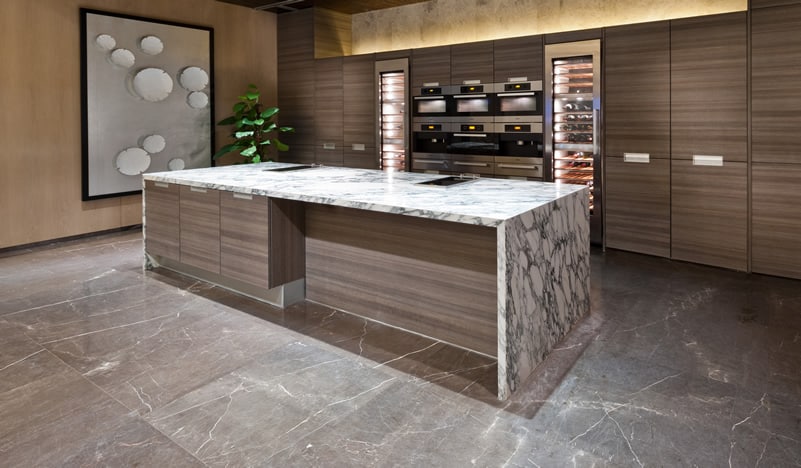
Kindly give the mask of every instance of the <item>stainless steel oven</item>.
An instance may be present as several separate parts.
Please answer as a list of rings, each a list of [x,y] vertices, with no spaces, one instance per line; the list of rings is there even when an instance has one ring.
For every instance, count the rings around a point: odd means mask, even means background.
[[[494,131],[494,124],[488,121],[457,122],[452,124],[452,130],[448,137],[447,152],[451,154],[493,156],[498,154],[499,147],[498,136]]]
[[[524,120],[531,120],[532,116],[540,116],[540,121],[543,114],[543,90],[542,81],[512,81],[514,82],[501,83],[496,85],[497,93],[495,115],[498,117],[513,117],[505,121]]]
[[[451,171],[451,159],[447,152],[447,146],[450,124],[441,122],[430,122],[425,118],[414,118],[412,128],[412,158],[411,165],[412,171],[439,173]]]
[[[452,87],[453,95],[452,93],[451,115],[456,118],[473,117],[492,117],[495,112],[495,100],[494,85],[490,84],[465,84]]]
[[[502,177],[541,180],[543,176],[543,144],[542,123],[535,121],[527,122],[503,123],[495,123],[499,141],[499,151],[495,159],[495,174]]]
[[[419,89],[412,98],[412,112],[414,118],[438,118],[450,116],[452,110],[451,99],[449,94],[450,88],[439,86],[424,87]]]

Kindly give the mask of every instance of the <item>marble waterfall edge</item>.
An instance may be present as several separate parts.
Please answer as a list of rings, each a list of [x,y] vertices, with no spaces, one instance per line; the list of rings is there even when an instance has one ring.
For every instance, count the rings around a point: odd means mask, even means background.
[[[545,358],[555,345],[590,308],[589,212],[587,191],[582,190],[508,220],[499,226],[498,239],[498,302],[498,395],[501,400],[508,398]]]

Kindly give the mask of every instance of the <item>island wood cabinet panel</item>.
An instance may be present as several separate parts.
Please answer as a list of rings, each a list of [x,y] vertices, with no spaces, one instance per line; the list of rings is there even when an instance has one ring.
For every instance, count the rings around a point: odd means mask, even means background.
[[[180,190],[180,197],[179,201],[180,211],[180,262],[209,272],[220,273],[220,192],[216,190],[181,185]]]
[[[723,166],[693,165],[692,161],[673,159],[671,179],[671,256],[675,259],[745,271],[747,267],[747,163],[725,161]]]
[[[494,82],[507,82],[511,78],[525,78],[529,80],[543,80],[543,35],[534,35],[522,37],[496,40],[493,47],[494,51]]]
[[[343,162],[343,142],[344,120],[343,111],[344,101],[343,78],[343,57],[335,57],[315,60],[315,159],[318,164],[341,166]]]
[[[438,339],[497,357],[497,277],[496,232],[494,228],[331,206],[308,204],[306,210],[306,293],[309,300],[322,302],[356,314],[429,336],[432,330],[438,330]]]
[[[754,10],[751,14],[751,80],[752,162],[801,163],[801,149],[798,136],[801,122],[801,3],[796,5]]]
[[[158,255],[179,261],[180,255],[179,200],[179,186],[162,182],[146,181],[145,186],[145,227],[146,231],[145,242],[145,250],[151,254]]]
[[[670,58],[671,74],[671,145],[672,159],[692,159],[694,155],[723,155],[727,161],[747,161],[747,17],[745,12],[705,16],[671,21],[671,51]]]
[[[752,180],[752,232],[751,247],[752,271],[761,273],[801,279],[801,204],[798,197],[801,178],[801,164],[771,164],[753,163],[751,168]]]
[[[220,192],[220,273],[224,276],[265,288],[272,287],[269,274],[270,250],[270,218],[269,201],[267,197],[231,192]]]
[[[343,63],[344,122],[343,132],[344,150],[358,151],[375,153],[376,141],[376,107],[375,58],[374,54],[352,56],[345,57]]]
[[[412,50],[411,59],[411,79],[410,86],[413,95],[415,88],[423,87],[425,83],[438,83],[442,86],[451,84],[451,57],[450,46],[438,46]]]
[[[494,78],[493,71],[493,41],[477,42],[451,45],[451,83],[458,85],[462,84],[466,81],[478,80],[482,83],[492,83]]]
[[[634,162],[627,162],[621,157],[607,157],[606,161],[605,228],[607,247],[664,257],[670,257],[671,238],[670,159],[651,159],[648,163]]]

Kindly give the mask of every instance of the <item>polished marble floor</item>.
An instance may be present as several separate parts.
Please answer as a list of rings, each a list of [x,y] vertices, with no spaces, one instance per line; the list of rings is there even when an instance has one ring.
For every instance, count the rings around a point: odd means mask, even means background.
[[[744,467],[801,466],[801,282],[723,270],[614,251],[592,253],[592,313],[582,320],[511,401],[496,402],[494,361],[306,302],[283,311],[167,271],[142,272],[142,234],[132,231],[0,254],[0,467],[123,466],[158,467],[206,466],[399,467],[723,466]]]

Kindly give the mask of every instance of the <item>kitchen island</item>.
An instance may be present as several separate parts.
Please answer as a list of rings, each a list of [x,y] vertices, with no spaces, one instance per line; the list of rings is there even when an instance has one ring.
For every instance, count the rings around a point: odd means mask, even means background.
[[[505,400],[536,367],[578,319],[589,311],[589,212],[587,187],[500,179],[478,179],[445,186],[424,182],[441,181],[447,176],[331,167],[308,167],[278,162],[144,174],[145,267],[164,266],[282,306],[303,298],[462,347],[498,359],[498,397]]]

